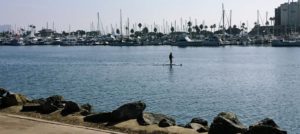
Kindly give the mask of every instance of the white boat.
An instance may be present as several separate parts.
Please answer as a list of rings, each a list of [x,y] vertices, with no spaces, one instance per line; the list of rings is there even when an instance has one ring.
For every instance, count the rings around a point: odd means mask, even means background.
[[[193,40],[191,39],[187,36],[185,36],[184,39],[181,39],[183,38],[179,39],[171,44],[174,46],[184,47],[189,46],[202,46],[203,41],[201,40]]]
[[[275,47],[300,47],[300,40],[288,40],[280,39],[282,40],[278,39],[274,39],[276,40],[272,40],[272,46]]]
[[[221,38],[220,38],[216,36],[212,36],[207,38],[203,41],[202,46],[223,46],[224,44]]]

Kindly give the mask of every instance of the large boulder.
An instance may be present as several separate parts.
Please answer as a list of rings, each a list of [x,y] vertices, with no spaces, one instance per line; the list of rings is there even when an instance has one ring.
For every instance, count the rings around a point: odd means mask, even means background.
[[[58,110],[59,108],[57,106],[50,102],[47,102],[43,104],[40,106],[39,112],[43,114],[49,114]]]
[[[91,105],[87,103],[88,104],[85,104],[81,105],[81,110],[80,114],[84,116],[90,115],[92,111],[92,105]]]
[[[2,106],[3,102],[3,100],[1,96],[0,99],[0,108],[4,107]]]
[[[174,126],[177,124],[171,120],[166,119],[162,119],[158,124],[159,127],[167,127]]]
[[[64,101],[64,97],[59,95],[54,95],[52,96],[51,96],[47,98],[46,99],[47,102],[59,102]]]
[[[61,112],[62,115],[65,116],[73,113],[78,112],[81,110],[79,105],[77,103],[70,101],[66,101],[65,103],[65,107],[64,108]]]
[[[27,97],[21,94],[7,94],[6,96],[2,98],[2,107],[8,107],[12,106],[23,105],[27,103],[29,100],[26,98]]]
[[[81,109],[85,110],[89,112],[93,111],[92,110],[92,105],[91,105],[88,103],[86,104],[81,105]]]
[[[113,111],[112,110],[112,115],[113,119],[117,122],[119,121],[123,121],[131,119],[136,119],[141,116],[143,112],[146,107],[146,104],[144,102],[138,101],[136,102],[134,102],[125,104]]]
[[[283,130],[282,131],[279,127],[272,119],[267,118],[265,119],[264,119],[255,124],[250,126],[248,131],[247,134],[287,134],[287,132]]]
[[[29,112],[38,111],[39,110],[41,105],[37,103],[27,103],[24,105],[23,106],[21,111],[24,112]]]
[[[218,115],[218,116],[214,118],[213,122],[210,127],[209,129],[209,133],[207,134],[229,134],[244,133],[248,130],[247,129],[238,119],[237,115],[233,114],[235,113],[225,112],[223,112]]]
[[[64,100],[63,96],[58,95],[55,95],[51,96],[45,99],[42,98],[37,100],[33,100],[32,102],[39,103],[41,105],[39,111],[41,113],[45,114],[49,114],[56,111],[60,108],[64,108],[65,107],[65,103],[66,103]]]
[[[168,116],[162,114],[148,113],[143,113],[142,116],[141,116],[137,118],[137,122],[141,125],[149,125],[158,124],[164,119],[168,121],[168,122],[172,122],[172,124],[175,124],[175,119],[172,118]]]
[[[195,118],[193,118],[190,123],[196,123],[200,124],[204,126],[208,126],[208,121],[199,117]]]
[[[9,93],[8,90],[4,89],[5,88],[0,88],[0,97],[4,97],[5,95],[5,94]]]
[[[52,96],[51,96],[47,98],[46,97],[46,102],[51,103],[57,107],[60,108],[64,108],[64,101],[65,101],[63,96],[58,95],[54,95]]]
[[[209,129],[208,126],[203,126],[202,124],[196,123],[189,123],[185,125],[185,128],[188,128],[193,129],[201,133],[204,132],[208,132]]]
[[[40,98],[38,99],[34,99],[30,101],[30,103],[39,104],[41,105],[46,103],[46,99],[44,98]]]
[[[87,122],[95,123],[99,123],[112,122],[112,113],[110,112],[106,112],[108,113],[100,113],[92,115],[91,115],[84,117],[84,121]]]

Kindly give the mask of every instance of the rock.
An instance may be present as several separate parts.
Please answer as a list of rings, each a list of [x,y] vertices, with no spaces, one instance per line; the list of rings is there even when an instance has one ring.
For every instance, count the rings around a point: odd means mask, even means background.
[[[31,103],[38,104],[42,105],[42,104],[46,103],[46,99],[45,98],[41,98],[39,99],[35,99],[31,101]]]
[[[91,105],[88,103],[86,104],[81,105],[81,109],[83,109],[89,112],[91,112],[92,109],[92,105]]]
[[[46,97],[46,102],[51,103],[55,106],[59,108],[64,108],[64,102],[63,104],[64,100],[63,96],[58,95],[54,95],[52,96],[51,96],[47,98]]]
[[[190,123],[196,123],[200,124],[204,126],[208,126],[208,121],[205,120],[201,118],[197,117],[198,118],[193,118]]]
[[[35,102],[41,104],[39,111],[40,112],[44,114],[49,114],[59,109],[59,108],[63,108],[65,107],[64,100],[63,96],[57,95],[53,95],[55,96],[51,96],[45,99],[42,98],[37,100],[34,100],[31,102]]]
[[[262,120],[259,122],[255,124],[250,126],[248,132],[245,134],[287,134],[287,132],[283,130],[282,131],[279,127],[272,119],[267,118],[263,120]]]
[[[27,97],[21,94],[7,94],[6,96],[2,98],[3,107],[8,107],[12,106],[23,105],[27,103],[28,101],[28,99],[26,98]]]
[[[202,133],[210,131],[209,130],[209,128],[204,126],[202,127],[198,129],[197,128],[197,132]]]
[[[112,120],[112,113],[110,112],[106,112],[108,113],[100,113],[92,115],[91,115],[84,117],[84,120],[85,122],[98,123],[111,122]]]
[[[47,102],[59,102],[64,101],[64,100],[63,96],[58,95],[55,95],[51,96],[47,98],[46,99]]]
[[[197,131],[204,132],[208,132],[209,129],[208,126],[203,126],[202,124],[196,123],[187,123],[189,124],[185,125],[185,128],[189,128],[193,129]]]
[[[141,116],[137,118],[137,122],[141,125],[148,125],[159,124],[160,121],[164,119],[167,120],[169,120],[169,122],[173,122],[173,124],[175,124],[175,120],[172,118],[168,116],[162,114],[148,113],[143,113],[142,116]]]
[[[87,116],[91,114],[90,112],[86,110],[83,110],[79,113],[83,116]]]
[[[0,88],[0,97],[5,97],[5,94],[9,93],[8,90],[4,89],[5,88]]]
[[[40,104],[34,103],[28,103],[24,105],[23,106],[21,112],[29,112],[38,111],[40,108]]]
[[[43,104],[40,106],[39,112],[43,114],[49,114],[56,111],[57,109],[58,111],[58,107],[54,105],[54,104],[50,102],[47,102]]]
[[[74,102],[70,101],[66,101],[65,104],[65,106],[61,113],[64,117],[65,116],[73,113],[78,112],[81,110],[78,104]]]
[[[218,116],[214,118],[213,122],[210,127],[209,130],[208,134],[228,134],[245,133],[247,130],[247,128],[239,121],[237,116],[233,113],[227,112],[223,112],[218,115]]]
[[[182,124],[178,124],[177,126],[184,128],[185,128],[186,125]]]
[[[260,125],[271,126],[269,127],[279,128],[279,127],[275,122],[275,121],[269,118],[266,118],[262,120],[255,124],[250,126],[251,127]]]
[[[112,112],[113,119],[117,122],[119,121],[123,121],[131,119],[135,119],[142,115],[143,112],[146,107],[146,104],[140,101],[136,102],[128,103],[124,105],[123,105]]]
[[[175,122],[165,119],[163,119],[159,122],[158,126],[161,127],[166,127],[175,126],[176,125]]]
[[[0,97],[0,109],[2,106],[2,97]]]

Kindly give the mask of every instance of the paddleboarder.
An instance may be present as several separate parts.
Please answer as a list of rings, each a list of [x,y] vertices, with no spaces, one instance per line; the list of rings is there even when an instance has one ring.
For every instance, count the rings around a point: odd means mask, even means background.
[[[169,57],[170,65],[172,65],[172,61],[174,57],[173,58],[172,52],[170,52]]]

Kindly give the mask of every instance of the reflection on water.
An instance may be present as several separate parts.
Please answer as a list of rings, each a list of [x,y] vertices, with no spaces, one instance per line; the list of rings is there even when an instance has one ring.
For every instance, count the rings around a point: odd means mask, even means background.
[[[174,82],[173,77],[174,70],[171,64],[168,68],[169,69],[168,73],[169,73],[168,77],[169,75],[169,80],[170,82]]]

